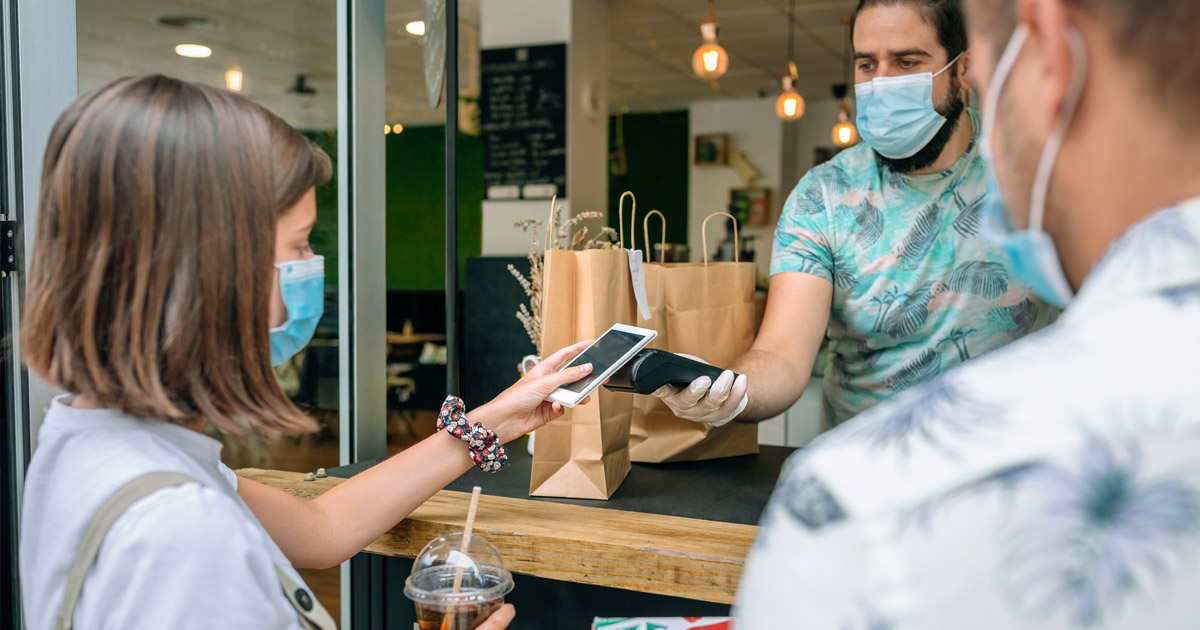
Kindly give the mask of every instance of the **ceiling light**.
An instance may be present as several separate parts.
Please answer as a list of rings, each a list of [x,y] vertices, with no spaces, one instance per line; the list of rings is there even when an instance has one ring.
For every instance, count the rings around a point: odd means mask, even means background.
[[[854,125],[846,121],[841,121],[834,126],[832,133],[832,140],[836,147],[847,147],[854,143],[857,137],[857,133]]]
[[[384,133],[386,135],[390,134],[392,130],[390,125],[385,124]]]
[[[175,51],[178,55],[191,58],[206,58],[211,56],[212,51],[209,47],[197,44],[180,44],[175,47]]]
[[[790,0],[789,4],[788,27],[788,74],[783,77],[782,82],[783,91],[776,101],[776,112],[779,118],[785,121],[797,121],[804,115],[805,104],[803,99],[795,90],[795,82],[798,78],[798,73],[794,60],[794,37],[795,23],[794,10],[795,0]]]
[[[425,33],[425,23],[422,21],[414,21],[406,24],[405,29],[410,34],[417,36],[423,36]]]
[[[226,71],[225,75],[226,85],[228,90],[234,92],[242,92],[244,73],[239,69],[234,68]]]
[[[401,134],[404,129],[403,125],[399,123],[397,123],[392,126],[392,132],[396,134]]]
[[[728,53],[717,42],[717,35],[719,28],[719,23],[716,18],[712,0],[709,0],[706,17],[700,28],[704,42],[694,53],[692,61],[695,74],[701,78],[710,80],[719,78],[727,72],[729,60]]]
[[[848,82],[839,86],[834,86],[834,96],[842,98],[838,113],[838,121],[830,132],[834,145],[840,148],[847,147],[857,142],[858,138],[857,128],[851,121],[851,109],[848,91],[848,87],[854,82],[851,72],[850,52],[852,45],[849,35],[849,31],[847,28],[847,37],[843,45],[844,51],[844,70]]]
[[[798,120],[803,116],[805,109],[805,104],[804,100],[795,90],[793,77],[789,75],[782,78],[783,91],[776,101],[776,112],[779,118],[785,121],[794,121]]]

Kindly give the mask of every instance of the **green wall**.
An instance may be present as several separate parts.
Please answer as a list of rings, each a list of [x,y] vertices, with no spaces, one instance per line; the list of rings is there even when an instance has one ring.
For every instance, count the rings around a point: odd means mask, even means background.
[[[387,211],[387,236],[386,273],[388,290],[444,290],[445,266],[445,139],[443,126],[405,127],[403,133],[385,136],[387,171],[386,207]],[[460,135],[457,149],[458,195],[458,249],[460,288],[464,277],[465,259],[481,256],[482,228],[482,202],[484,193],[482,144],[479,137]]]
[[[652,113],[623,113],[623,132],[628,171],[624,176],[609,175],[608,224],[616,229],[618,221],[617,204],[622,193],[627,190],[633,192],[638,202],[637,233],[637,247],[644,247],[642,233],[642,217],[654,208],[665,214],[667,225],[667,242],[685,244],[688,240],[689,161],[689,118],[686,110]],[[609,155],[617,149],[617,116],[609,118]],[[660,232],[656,221],[651,221],[651,241],[658,242]],[[629,217],[625,217],[628,231]]]
[[[388,291],[444,290],[445,262],[445,177],[445,139],[443,126],[405,127],[403,133],[385,135],[386,183],[385,209],[386,213],[386,285]],[[458,228],[460,282],[463,277],[466,259],[481,254],[481,205],[484,190],[482,144],[478,137],[460,136],[458,147]],[[318,222],[312,236],[313,250],[326,256],[326,284],[336,287],[338,262],[337,239],[337,183],[335,179],[317,190]],[[304,134],[324,149],[336,161],[336,136],[333,132],[308,131]]]
[[[401,133],[385,135],[386,181],[386,282],[388,291],[444,290],[444,168],[445,154],[443,126],[409,126]],[[641,216],[655,208],[667,217],[667,241],[673,243],[688,243],[689,120],[687,110],[653,113],[623,114],[624,140],[628,169],[626,176],[609,175],[608,207],[609,225],[617,227],[617,203],[622,192],[632,190],[639,201],[638,234],[642,231]],[[459,260],[461,280],[467,258],[480,256],[482,239],[483,155],[481,138],[461,135],[458,143],[459,203]],[[335,179],[317,190],[319,220],[312,237],[314,250],[326,256],[327,284],[336,287],[338,262],[337,241],[337,183]],[[326,131],[310,131],[304,133],[337,160],[336,134]],[[616,117],[609,117],[610,153],[616,149]],[[651,240],[658,240],[658,227],[651,225]],[[639,236],[637,246],[644,246]]]
[[[333,161],[335,166],[330,182],[316,189],[316,196],[318,220],[310,236],[310,241],[315,253],[325,256],[326,287],[336,287],[338,278],[338,247],[337,236],[338,232],[337,195],[337,139],[334,131],[315,131],[310,130],[301,132],[327,153]]]

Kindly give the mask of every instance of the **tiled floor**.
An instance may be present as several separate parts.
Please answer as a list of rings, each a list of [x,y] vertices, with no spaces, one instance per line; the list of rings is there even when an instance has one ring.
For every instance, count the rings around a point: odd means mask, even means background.
[[[336,413],[329,412],[314,414],[327,428],[319,434],[294,438],[286,438],[269,443],[258,441],[241,443],[226,438],[223,461],[233,469],[252,467],[305,472],[314,471],[319,467],[330,468],[338,465],[339,450],[336,432]],[[390,411],[388,423],[388,455],[393,454],[432,434],[435,430],[436,412],[405,413]],[[319,600],[335,619],[340,619],[340,567],[324,570],[300,570],[301,575]]]

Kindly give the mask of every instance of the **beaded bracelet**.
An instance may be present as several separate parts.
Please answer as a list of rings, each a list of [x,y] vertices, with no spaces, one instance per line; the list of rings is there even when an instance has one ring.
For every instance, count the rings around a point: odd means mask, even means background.
[[[437,430],[446,430],[452,435],[468,443],[470,457],[477,467],[487,472],[496,472],[504,466],[508,459],[504,448],[500,444],[496,434],[479,423],[468,423],[465,406],[462,400],[455,396],[449,396],[442,406],[437,422]]]

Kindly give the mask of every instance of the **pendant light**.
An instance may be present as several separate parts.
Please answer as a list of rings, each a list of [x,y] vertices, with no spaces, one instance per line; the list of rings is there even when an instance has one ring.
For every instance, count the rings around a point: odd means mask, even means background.
[[[693,69],[696,75],[703,79],[714,80],[724,75],[728,68],[729,58],[727,52],[717,42],[719,23],[716,18],[713,1],[709,0],[705,19],[700,28],[704,42],[695,51],[692,59]]]
[[[856,128],[853,123],[849,122],[849,104],[848,97],[844,97],[838,113],[838,123],[833,127],[832,134],[832,140],[835,146],[839,148],[847,147],[857,142],[858,136]]]
[[[790,0],[789,5],[788,40],[788,74],[782,78],[782,92],[776,101],[776,113],[779,118],[789,122],[798,120],[803,116],[805,109],[804,99],[798,94],[795,88],[795,82],[798,78],[798,72],[794,60],[794,8],[795,0]]]
[[[225,71],[225,76],[226,86],[229,91],[234,92],[242,92],[244,81],[244,75],[241,69],[235,66]]]
[[[848,91],[853,79],[850,73],[850,48],[852,44],[849,40],[849,30],[847,30],[847,41],[844,45],[844,71],[846,75],[846,82],[840,86],[841,96],[841,103],[838,113],[838,121],[833,128],[831,135],[834,145],[839,148],[844,148],[855,144],[858,139],[856,127],[850,120],[850,103]]]

